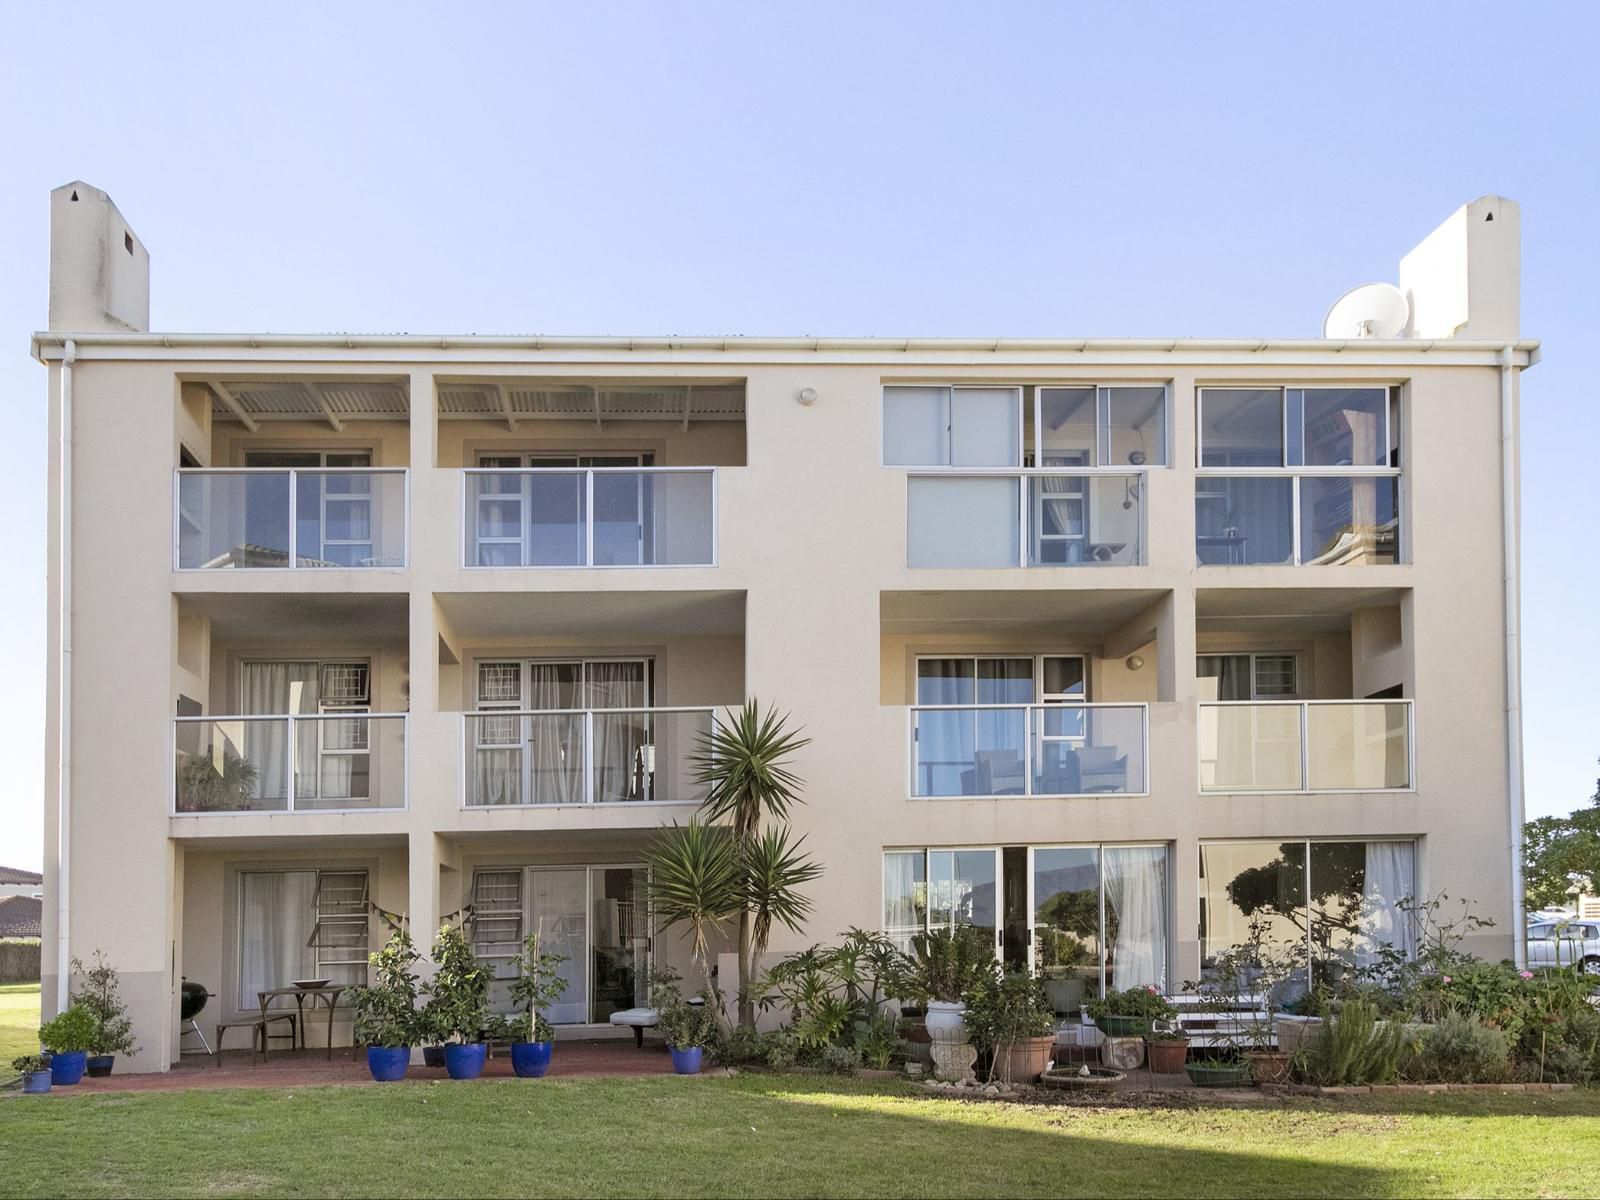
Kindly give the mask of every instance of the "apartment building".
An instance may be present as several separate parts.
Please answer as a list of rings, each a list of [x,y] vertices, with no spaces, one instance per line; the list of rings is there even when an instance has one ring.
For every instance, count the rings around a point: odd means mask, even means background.
[[[960,920],[992,929],[1006,963],[1046,972],[1063,1013],[1097,990],[1146,982],[1172,990],[1256,926],[1347,969],[1414,937],[1399,902],[1448,891],[1498,921],[1467,948],[1510,956],[1521,924],[1512,853],[1521,823],[1516,544],[1518,378],[1539,352],[1518,334],[1519,209],[1498,196],[1467,204],[1399,264],[1408,325],[1396,338],[1094,340],[379,336],[151,333],[148,253],[106,194],[79,181],[52,193],[50,329],[32,340],[48,375],[51,493],[44,957],[46,1009],[59,1003],[61,963],[103,947],[120,967],[148,1070],[199,1046],[178,1021],[181,980],[206,986],[216,1020],[252,1011],[258,991],[310,976],[352,981],[395,922],[423,932],[468,912],[477,953],[497,964],[535,926],[571,958],[562,1030],[591,1033],[638,1000],[651,962],[689,969],[686,942],[650,920],[643,859],[652,831],[694,815],[700,795],[685,757],[722,708],[754,697],[788,711],[812,739],[796,764],[807,785],[795,825],[826,870],[805,935],[777,934],[777,952],[865,925],[897,936]]]

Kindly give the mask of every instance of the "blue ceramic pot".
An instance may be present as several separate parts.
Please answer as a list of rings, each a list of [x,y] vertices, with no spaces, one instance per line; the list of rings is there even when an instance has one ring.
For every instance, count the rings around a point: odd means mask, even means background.
[[[375,1081],[384,1082],[399,1081],[405,1079],[410,1059],[410,1047],[388,1047],[368,1046],[367,1051],[367,1058],[369,1069]]]
[[[25,1073],[23,1077],[23,1092],[27,1094],[44,1094],[51,1091],[51,1072],[48,1068],[40,1071]]]
[[[445,1046],[445,1063],[448,1075],[452,1079],[460,1080],[477,1078],[483,1071],[487,1049],[484,1043],[463,1044],[451,1043]]]
[[[553,1042],[514,1042],[511,1047],[511,1058],[515,1075],[524,1078],[537,1078],[545,1075],[551,1062],[553,1051]]]
[[[87,1058],[87,1051],[56,1052],[51,1056],[50,1069],[52,1084],[56,1086],[67,1086],[79,1084],[86,1068]]]
[[[699,1073],[701,1069],[702,1047],[695,1047],[680,1049],[675,1047],[670,1050],[674,1073],[686,1075]]]

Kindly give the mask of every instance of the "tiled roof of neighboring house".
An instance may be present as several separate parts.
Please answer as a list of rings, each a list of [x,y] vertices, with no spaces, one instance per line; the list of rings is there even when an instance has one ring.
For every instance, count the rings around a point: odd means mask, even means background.
[[[0,885],[15,885],[38,884],[42,885],[44,877],[40,873],[0,866]]]
[[[13,896],[0,899],[0,937],[31,937],[36,938],[41,936],[41,925],[42,901],[33,897]]]

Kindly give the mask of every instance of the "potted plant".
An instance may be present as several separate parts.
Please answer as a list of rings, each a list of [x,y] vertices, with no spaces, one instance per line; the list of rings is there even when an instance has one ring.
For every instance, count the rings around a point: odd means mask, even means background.
[[[1148,1065],[1152,1073],[1177,1074],[1184,1072],[1190,1041],[1176,1020],[1155,1018],[1144,1035]]]
[[[965,1023],[973,1043],[993,1057],[989,1077],[1007,1082],[1032,1082],[1049,1067],[1055,1044],[1057,1021],[1044,992],[1042,982],[1023,972],[1011,972],[979,982],[967,995]]]
[[[80,986],[72,998],[94,1018],[96,1028],[91,1053],[86,1060],[87,1074],[96,1078],[109,1076],[112,1072],[117,1053],[134,1056],[138,1049],[133,1040],[131,1020],[120,996],[118,974],[106,961],[102,951],[96,949],[89,967],[76,957],[71,960],[72,971],[80,978]]]
[[[524,940],[518,962],[518,977],[511,983],[510,992],[513,1002],[525,1010],[525,1019],[518,1022],[518,1032],[527,1036],[511,1043],[512,1069],[518,1077],[542,1077],[548,1069],[553,1054],[554,1029],[542,1012],[560,999],[567,989],[568,981],[560,976],[559,971],[567,956],[541,950],[540,934],[532,933]]]
[[[26,1094],[39,1094],[48,1093],[51,1088],[51,1068],[49,1062],[40,1054],[15,1057],[11,1063],[12,1068],[21,1074],[23,1083],[22,1091]]]
[[[1043,981],[1046,995],[1054,1012],[1059,1015],[1075,1014],[1086,1001],[1091,975],[1097,973],[1098,966],[1096,956],[1083,939],[1072,932],[1041,924],[1035,931],[1035,965]]]
[[[490,969],[479,964],[461,929],[444,925],[435,940],[432,955],[437,971],[428,985],[429,996],[436,1005],[434,1034],[445,1036],[445,1065],[450,1078],[459,1080],[476,1078],[482,1073],[488,1048],[480,1039],[489,1016],[488,991],[492,976]]]
[[[1169,1020],[1176,1015],[1176,1009],[1154,985],[1138,985],[1125,989],[1108,992],[1104,998],[1090,1002],[1085,1007],[1094,1024],[1108,1037],[1140,1037],[1147,1033],[1155,1020]]]
[[[703,1049],[715,1039],[717,1026],[714,1000],[709,993],[702,993],[698,1006],[682,999],[674,976],[664,972],[653,977],[650,993],[651,1005],[659,1014],[658,1027],[670,1049],[674,1073],[680,1074],[697,1074],[701,1069]]]
[[[185,763],[180,772],[178,812],[239,811],[253,807],[259,772],[256,766],[231,749],[224,748],[222,770],[218,770],[211,758],[201,755],[192,756]]]
[[[446,1065],[444,1044],[450,1039],[449,1022],[443,1006],[430,995],[424,1001],[417,1014],[417,1035],[421,1043],[424,1067],[442,1068]]]
[[[912,940],[912,954],[902,955],[892,974],[893,986],[899,997],[926,1006],[925,1026],[932,1041],[966,1042],[963,1016],[965,1009],[964,996],[980,983],[993,978],[996,968],[992,933],[967,924],[953,928],[918,934]]]
[[[95,1019],[82,1004],[74,1004],[48,1023],[40,1027],[39,1034],[40,1044],[51,1052],[50,1065],[52,1084],[60,1086],[74,1085],[79,1083],[85,1071],[88,1052],[94,1047],[97,1030]]]
[[[1186,1062],[1184,1069],[1193,1084],[1201,1088],[1242,1087],[1250,1081],[1250,1064],[1241,1059],[1222,1054],[1205,1056]]]
[[[411,1047],[416,1043],[419,1027],[417,1008],[418,982],[414,967],[419,957],[408,934],[398,930],[380,950],[369,955],[372,983],[354,990],[354,1034],[357,1041],[366,1045],[369,1070],[376,1081],[403,1081],[409,1065]]]

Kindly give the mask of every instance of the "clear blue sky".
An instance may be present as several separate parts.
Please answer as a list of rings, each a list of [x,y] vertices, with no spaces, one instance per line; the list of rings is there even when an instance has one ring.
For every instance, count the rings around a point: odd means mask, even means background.
[[[1567,811],[1593,792],[1600,746],[1595,389],[1582,363],[1595,355],[1600,273],[1600,5],[1576,4],[1241,5],[905,5],[809,2],[797,5],[592,5],[0,5],[0,509],[0,625],[12,632],[12,685],[0,691],[0,864],[39,863],[44,655],[44,370],[27,358],[27,333],[45,325],[48,189],[78,176],[109,191],[151,250],[156,330],[1176,336],[1316,335],[1326,304],[1353,283],[1394,278],[1397,258],[1463,201],[1494,191],[1524,205],[1524,333],[1544,339],[1546,359],[1524,384],[1526,758],[1530,813]],[[1498,689],[1499,656],[1483,660],[1483,687]]]

